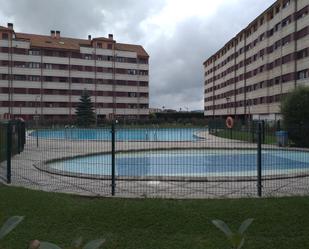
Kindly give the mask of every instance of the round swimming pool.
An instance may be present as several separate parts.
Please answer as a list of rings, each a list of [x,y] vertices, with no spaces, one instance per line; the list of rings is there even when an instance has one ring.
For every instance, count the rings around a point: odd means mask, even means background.
[[[257,168],[257,161],[256,150],[250,150],[200,149],[179,149],[175,150],[165,150],[117,153],[116,156],[116,175],[119,177],[135,177],[139,178],[170,177],[248,177],[256,176]],[[300,151],[278,150],[264,150],[262,154],[262,175],[267,176],[294,174],[301,174],[309,172],[309,152]],[[54,173],[67,174],[75,176],[111,176],[111,154],[102,154],[98,155],[79,157],[72,159],[52,162],[47,164],[47,168]]]
[[[128,129],[124,129],[120,128],[116,130],[116,140],[121,141],[192,141],[200,139],[195,135],[202,131],[208,130],[204,128],[148,128]],[[92,129],[87,129],[72,128],[68,129],[52,129],[38,130],[38,137],[46,139],[57,139],[80,140],[111,140],[111,129],[104,128]],[[30,132],[30,136],[35,136],[37,135],[36,131]]]

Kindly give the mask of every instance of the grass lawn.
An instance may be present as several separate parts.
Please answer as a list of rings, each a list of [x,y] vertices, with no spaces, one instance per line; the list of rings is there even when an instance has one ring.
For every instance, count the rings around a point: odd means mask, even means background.
[[[220,130],[213,134],[219,137],[233,139],[237,140],[246,141],[252,142],[252,135],[249,131],[245,131],[231,130],[223,129],[225,130]],[[276,139],[275,135],[271,134],[265,134],[265,144],[274,144],[276,143]]]
[[[70,241],[81,235],[87,240],[103,237],[108,240],[104,248],[124,248],[129,249],[143,248],[147,249],[176,248],[192,248],[197,249],[201,248],[218,249],[229,248],[224,235],[213,226],[210,221],[215,218],[222,219],[235,228],[246,218],[252,217],[256,219],[247,232],[247,241],[244,248],[269,249],[294,249],[309,248],[309,217],[308,213],[309,207],[309,197],[300,197],[273,199],[193,200],[128,199],[90,198],[28,190],[21,188],[0,186],[0,225],[11,215],[24,215],[25,219],[13,232],[0,242],[0,249],[15,249],[26,248],[29,241],[34,239],[45,240],[56,243],[64,248],[70,246]]]

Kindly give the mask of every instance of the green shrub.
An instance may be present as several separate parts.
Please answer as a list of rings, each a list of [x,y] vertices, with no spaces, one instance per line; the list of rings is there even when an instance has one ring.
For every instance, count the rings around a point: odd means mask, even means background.
[[[298,87],[287,95],[283,100],[281,104],[281,111],[283,118],[284,128],[288,131],[288,135],[290,139],[296,146],[305,147],[309,147],[309,107],[308,109],[309,103],[309,87]]]

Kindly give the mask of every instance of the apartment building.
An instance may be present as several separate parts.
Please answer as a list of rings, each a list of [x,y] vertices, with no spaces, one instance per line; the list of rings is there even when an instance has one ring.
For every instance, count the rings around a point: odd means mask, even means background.
[[[298,86],[305,85],[309,85],[309,17],[308,13],[309,9],[309,0],[278,0],[261,14],[244,29],[229,41],[218,51],[204,62],[205,89],[204,90],[204,115],[208,117],[225,117],[229,115],[243,119],[249,118],[258,119],[266,119],[275,120],[280,118],[280,100],[290,91]]]
[[[59,31],[51,31],[49,35],[39,35],[14,32],[13,23],[8,23],[7,27],[0,26],[0,115],[11,118],[20,117],[26,120],[31,120],[36,116],[42,119],[74,119],[75,110],[83,90],[88,90],[93,101],[98,119],[119,117],[138,118],[144,118],[148,116],[149,90],[148,86],[149,82],[149,56],[142,46],[138,45],[119,43],[114,40],[113,35],[109,33],[108,38],[101,37],[80,39],[62,37]]]

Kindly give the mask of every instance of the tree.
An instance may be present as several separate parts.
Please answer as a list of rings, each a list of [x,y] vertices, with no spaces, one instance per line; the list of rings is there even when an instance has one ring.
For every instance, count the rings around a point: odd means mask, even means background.
[[[88,127],[93,124],[94,124],[96,119],[94,110],[94,106],[91,100],[91,98],[88,91],[86,90],[84,90],[80,98],[78,105],[76,109],[77,121],[77,125],[80,126],[84,127]]]
[[[296,146],[309,147],[309,91],[309,87],[298,87],[288,94],[283,100],[281,104],[281,112],[283,117],[283,121],[284,127],[288,132],[289,138],[294,142]]]

